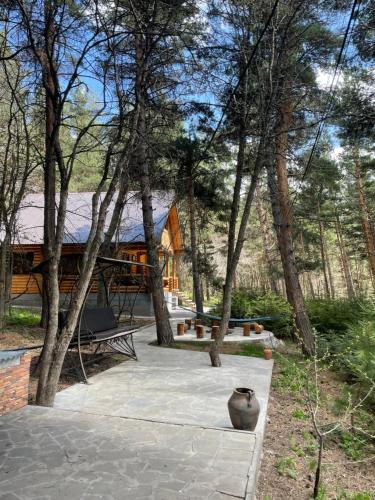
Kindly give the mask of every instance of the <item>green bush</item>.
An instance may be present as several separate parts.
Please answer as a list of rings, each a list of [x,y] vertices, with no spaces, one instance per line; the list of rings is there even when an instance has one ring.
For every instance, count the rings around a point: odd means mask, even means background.
[[[6,319],[7,325],[14,326],[27,326],[31,327],[34,326],[38,326],[40,322],[40,314],[33,313],[27,310],[19,309],[12,309]]]
[[[375,310],[372,304],[365,300],[360,298],[353,299],[311,299],[306,302],[308,314],[311,322],[321,337],[333,334],[344,335],[352,325],[356,325],[360,321],[373,318],[375,320]]]
[[[234,290],[232,297],[232,301],[231,316],[237,318],[247,318],[263,316],[270,316],[276,318],[271,321],[264,321],[265,328],[272,331],[278,337],[291,337],[293,332],[293,325],[292,314],[290,306],[284,298],[272,293],[254,292],[247,289]]]

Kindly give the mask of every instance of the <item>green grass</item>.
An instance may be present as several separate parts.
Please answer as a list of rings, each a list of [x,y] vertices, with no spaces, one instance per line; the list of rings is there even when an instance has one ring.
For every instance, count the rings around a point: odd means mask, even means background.
[[[8,326],[31,327],[38,326],[40,322],[40,315],[27,310],[19,309],[13,309],[7,317],[6,321]]]
[[[263,345],[259,344],[245,344],[240,346],[239,347],[239,351],[234,353],[236,355],[248,356],[253,357],[258,357],[263,358]]]

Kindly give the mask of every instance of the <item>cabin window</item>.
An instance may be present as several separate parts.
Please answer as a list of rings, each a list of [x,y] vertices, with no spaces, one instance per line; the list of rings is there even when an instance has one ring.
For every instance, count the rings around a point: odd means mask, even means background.
[[[62,255],[60,261],[59,270],[60,274],[65,275],[75,275],[79,274],[81,266],[82,256],[81,254],[70,254],[68,255]]]
[[[13,266],[12,270],[13,274],[29,274],[33,266],[34,256],[34,252],[27,252],[23,253],[19,252],[13,252]]]

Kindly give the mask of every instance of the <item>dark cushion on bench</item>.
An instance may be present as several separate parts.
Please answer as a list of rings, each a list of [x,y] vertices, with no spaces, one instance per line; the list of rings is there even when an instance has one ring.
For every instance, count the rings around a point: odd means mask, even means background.
[[[113,310],[109,307],[105,307],[101,308],[96,308],[84,309],[82,314],[81,321],[81,330],[90,331],[94,333],[103,331],[108,330],[116,329],[118,326]]]

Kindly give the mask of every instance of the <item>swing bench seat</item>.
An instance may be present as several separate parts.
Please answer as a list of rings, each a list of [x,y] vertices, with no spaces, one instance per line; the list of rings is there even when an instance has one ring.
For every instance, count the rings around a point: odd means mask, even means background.
[[[84,365],[95,362],[100,357],[116,353],[124,355],[134,360],[137,360],[133,339],[133,334],[140,328],[133,325],[127,326],[118,326],[112,307],[103,307],[99,308],[88,308],[83,310],[81,314],[80,320],[68,347],[68,350],[78,349],[80,367],[85,381],[87,381]],[[94,354],[88,362],[84,362],[81,353],[81,347],[95,345],[97,345]],[[59,331],[64,327],[67,311],[59,311]],[[77,372],[77,365],[72,369]]]

